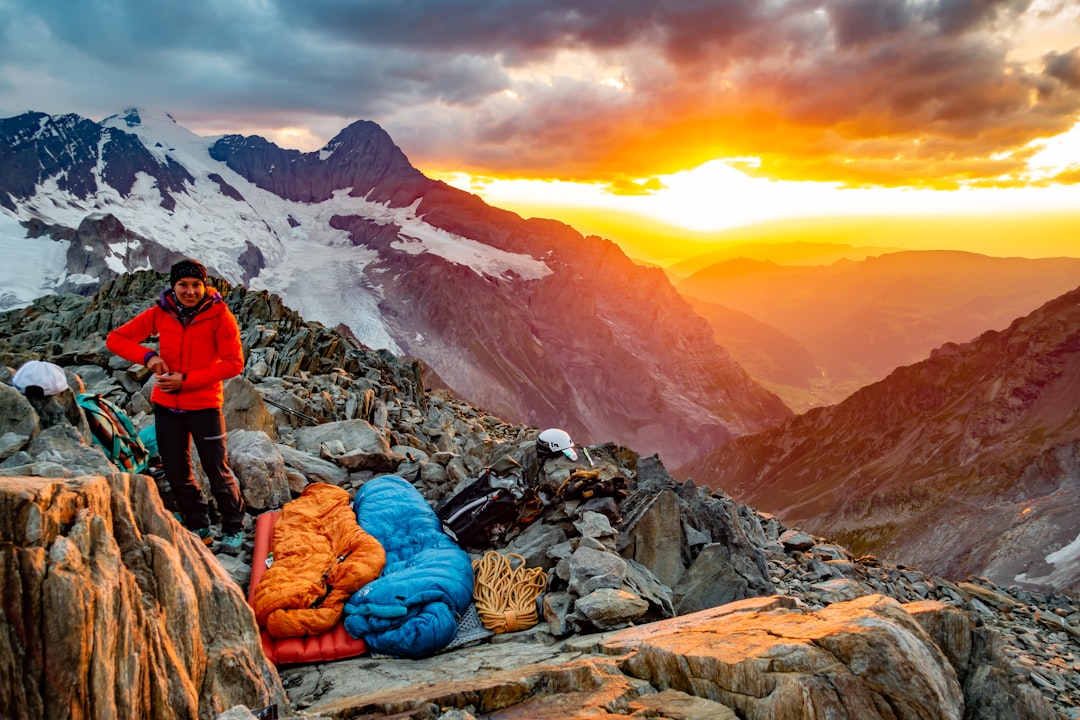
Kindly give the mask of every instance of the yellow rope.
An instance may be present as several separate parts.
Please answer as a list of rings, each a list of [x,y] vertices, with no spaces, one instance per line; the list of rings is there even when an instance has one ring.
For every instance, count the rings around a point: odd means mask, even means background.
[[[474,599],[479,617],[486,628],[498,633],[528,629],[538,622],[536,600],[547,584],[547,575],[541,568],[526,568],[524,557],[518,554],[502,554],[489,550],[481,559],[472,562],[474,573]]]

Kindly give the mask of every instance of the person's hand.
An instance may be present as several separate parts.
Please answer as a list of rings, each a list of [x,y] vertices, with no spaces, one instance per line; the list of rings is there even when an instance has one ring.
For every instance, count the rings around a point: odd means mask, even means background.
[[[175,393],[180,391],[182,386],[183,377],[182,373],[165,373],[163,374],[155,374],[155,382],[165,393]]]
[[[168,367],[165,361],[158,355],[153,355],[146,364],[147,368],[154,372],[155,376],[169,373]]]

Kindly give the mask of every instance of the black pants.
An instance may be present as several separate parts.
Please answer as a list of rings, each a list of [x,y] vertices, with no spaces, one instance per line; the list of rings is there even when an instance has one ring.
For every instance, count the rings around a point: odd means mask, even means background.
[[[155,403],[154,410],[158,448],[167,480],[185,524],[189,529],[197,530],[210,525],[209,508],[193,472],[190,445],[193,438],[202,467],[210,482],[211,491],[222,519],[222,531],[228,535],[242,531],[245,507],[237,482],[228,464],[224,420],[220,409],[214,408],[177,413]]]

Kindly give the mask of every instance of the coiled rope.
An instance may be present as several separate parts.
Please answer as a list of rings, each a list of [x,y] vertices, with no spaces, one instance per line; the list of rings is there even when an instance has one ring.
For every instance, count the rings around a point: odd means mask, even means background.
[[[482,558],[473,561],[472,565],[474,572],[474,596],[477,612],[484,626],[496,633],[511,632],[530,628],[538,623],[537,599],[546,587],[548,575],[540,568],[526,568],[524,557],[518,554],[502,554],[495,551],[487,551]]]

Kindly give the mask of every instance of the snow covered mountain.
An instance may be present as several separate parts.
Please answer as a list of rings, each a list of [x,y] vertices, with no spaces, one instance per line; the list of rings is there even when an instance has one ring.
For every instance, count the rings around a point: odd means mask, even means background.
[[[582,442],[615,441],[645,454],[658,451],[666,463],[679,464],[731,438],[773,426],[791,413],[778,398],[755,383],[713,340],[708,324],[680,297],[660,270],[636,266],[612,243],[549,220],[525,219],[421,174],[377,124],[361,121],[350,125],[318,152],[287,151],[259,137],[200,137],[183,128],[168,115],[131,109],[97,123],[75,115],[52,116],[33,112],[0,120],[0,309],[23,306],[36,297],[55,292],[89,292],[117,274],[136,269],[164,270],[181,255],[197,256],[217,277],[278,294],[306,319],[346,329],[370,347],[419,358],[429,369],[429,385],[445,384],[467,400],[512,421],[565,427]]]

